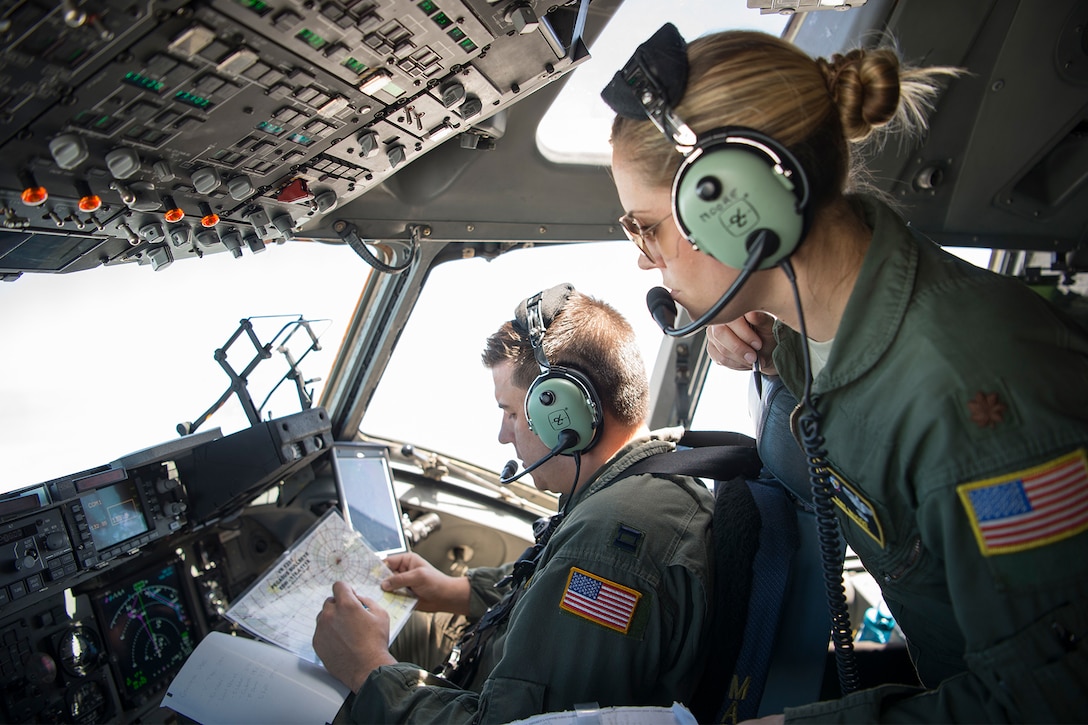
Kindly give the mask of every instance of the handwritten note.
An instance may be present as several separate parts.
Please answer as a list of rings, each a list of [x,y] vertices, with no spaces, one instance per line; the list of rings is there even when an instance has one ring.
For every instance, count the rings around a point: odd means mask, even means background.
[[[281,648],[258,641],[213,631],[201,642],[172,682],[161,704],[204,725],[322,722],[331,722],[350,690],[333,677],[322,667],[306,661]]]

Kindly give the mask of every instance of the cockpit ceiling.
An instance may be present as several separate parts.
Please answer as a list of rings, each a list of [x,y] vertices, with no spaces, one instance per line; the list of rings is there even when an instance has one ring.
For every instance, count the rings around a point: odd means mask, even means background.
[[[589,56],[580,35],[588,5],[498,0],[325,0],[318,8],[308,0],[211,0],[207,2],[103,0],[83,4],[44,0],[21,0],[0,14],[0,205],[0,273],[75,271],[136,258],[159,269],[175,260],[219,251],[258,252],[267,244],[302,237],[343,241],[331,228],[330,214],[375,187],[448,139],[467,149],[488,148],[503,129],[490,118],[563,75]]]
[[[864,37],[876,43],[885,30],[908,61],[920,65],[950,65],[967,69],[967,74],[951,82],[939,101],[926,137],[912,148],[890,145],[880,150],[871,166],[876,183],[900,202],[911,223],[943,244],[1018,249],[1068,251],[1085,246],[1088,223],[1088,76],[1088,1],[1064,0],[1043,3],[1011,0],[981,0],[955,4],[938,0],[913,0],[899,3],[872,3],[849,13],[813,13],[806,15],[793,40],[810,52],[825,55],[856,44]]]
[[[0,18],[0,278],[31,272],[71,272],[130,261],[162,269],[174,261],[227,251],[237,257],[292,238],[344,243],[352,232],[365,239],[455,241],[489,255],[511,244],[621,238],[618,201],[604,168],[548,162],[536,148],[536,129],[567,73],[588,58],[587,46],[620,5],[616,0],[559,3],[506,0],[198,0],[97,0],[93,5],[44,0],[18,0]],[[1066,252],[1081,270],[1088,203],[1088,0],[869,1],[846,11],[797,13],[786,35],[811,54],[827,56],[889,35],[911,63],[963,66],[969,73],[949,83],[920,142],[874,149],[870,165],[876,185],[896,198],[913,225],[942,244]]]

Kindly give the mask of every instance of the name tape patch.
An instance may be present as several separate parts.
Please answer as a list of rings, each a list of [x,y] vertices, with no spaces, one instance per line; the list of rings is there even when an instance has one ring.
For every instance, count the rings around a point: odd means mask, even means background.
[[[856,488],[847,482],[845,478],[829,467],[827,471],[830,477],[832,501],[840,509],[866,534],[874,540],[882,549],[885,545],[885,539],[882,525],[874,507]]]

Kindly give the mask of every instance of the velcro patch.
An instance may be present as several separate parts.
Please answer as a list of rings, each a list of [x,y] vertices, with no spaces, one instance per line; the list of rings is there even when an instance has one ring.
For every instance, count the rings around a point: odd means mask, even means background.
[[[640,547],[643,536],[642,532],[638,530],[620,523],[618,526],[612,546],[636,555]]]
[[[1088,529],[1088,459],[1083,448],[1040,465],[1006,475],[960,485],[957,490],[973,528],[981,553],[986,556],[1024,551],[1066,539]]]
[[[638,601],[643,596],[640,592],[603,578],[573,566],[568,577],[568,582],[560,603],[560,608],[575,615],[622,633],[626,634],[630,628]]]
[[[839,474],[832,469],[827,468],[831,485],[832,500],[841,510],[882,548],[885,544],[883,528],[873,505]]]

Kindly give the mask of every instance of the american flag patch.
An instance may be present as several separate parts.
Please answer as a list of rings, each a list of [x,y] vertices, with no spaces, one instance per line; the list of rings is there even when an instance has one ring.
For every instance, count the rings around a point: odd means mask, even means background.
[[[642,594],[637,591],[600,577],[573,566],[559,608],[619,632],[626,634],[630,627],[636,606]]]
[[[1065,539],[1088,529],[1088,460],[1082,449],[1035,467],[992,479],[960,485],[957,489],[973,528],[982,553],[987,556],[1022,551]]]

